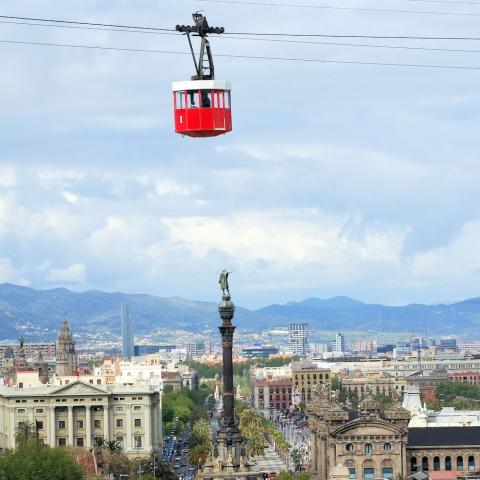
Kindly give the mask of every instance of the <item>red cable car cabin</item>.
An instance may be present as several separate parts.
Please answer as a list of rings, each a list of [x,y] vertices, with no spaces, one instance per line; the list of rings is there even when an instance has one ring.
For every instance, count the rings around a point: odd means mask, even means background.
[[[173,83],[175,132],[192,137],[209,137],[221,135],[230,132],[232,128],[231,105],[231,82],[216,80],[194,80],[192,81],[182,81]]]

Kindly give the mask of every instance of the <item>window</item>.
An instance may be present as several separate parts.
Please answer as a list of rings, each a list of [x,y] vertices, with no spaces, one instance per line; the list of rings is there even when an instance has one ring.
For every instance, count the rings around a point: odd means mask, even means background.
[[[352,452],[354,451],[354,447],[352,443],[347,443],[345,447],[346,451],[348,452]]]
[[[38,421],[38,419],[35,423],[35,426],[37,430],[43,430],[44,428],[44,422],[42,421]]]
[[[437,455],[436,457],[435,455],[433,463],[434,471],[440,471],[440,459]]]
[[[134,419],[134,426],[137,427],[141,427],[141,419]]]
[[[373,452],[373,447],[371,443],[366,443],[364,446],[364,453],[368,454]]]
[[[58,446],[66,446],[66,438],[62,437],[60,438],[58,438]]]
[[[84,424],[83,421],[84,420],[77,420],[76,423],[76,428],[79,429],[83,429]]]
[[[97,419],[95,419],[94,422],[94,428],[101,428],[101,420]]]
[[[199,105],[199,91],[195,91],[191,90],[193,91],[188,91],[187,100],[187,108],[197,108]]]
[[[475,461],[474,456],[469,456],[468,459],[468,470],[470,471],[474,471],[475,469]]]
[[[374,468],[373,468],[367,467],[369,468],[364,468],[364,480],[374,480],[375,477],[374,472]]]
[[[43,413],[44,409],[43,411],[43,408],[36,408],[35,412],[40,414]]]
[[[463,469],[463,458],[462,456],[458,456],[456,460],[456,470],[458,471],[462,471]]]
[[[445,459],[445,470],[447,471],[451,471],[452,469],[452,465],[451,458],[450,456],[446,456]]]
[[[181,92],[175,92],[175,96],[176,106],[177,109],[181,109],[185,108],[184,101],[184,91],[179,91]]]
[[[392,450],[392,445],[389,443],[385,443],[383,447],[385,451],[389,451]]]
[[[116,441],[120,447],[121,448],[123,449],[124,447],[124,441],[123,437],[119,436],[120,437],[116,437]]]
[[[63,420],[59,420],[58,424],[58,428],[61,429],[65,429],[66,425],[66,422]]]
[[[18,408],[17,411],[18,414],[25,414],[26,412],[25,408]]]
[[[230,109],[231,107],[231,95],[230,91],[225,91],[225,96],[224,101],[225,99],[225,107],[226,109]],[[302,374],[302,378],[303,380],[303,376]]]
[[[423,458],[422,456],[422,471],[427,472],[429,469],[428,461],[428,457],[424,456]]]
[[[385,479],[392,479],[393,477],[393,468],[391,467],[386,467],[382,468],[382,478]]]
[[[348,469],[349,471],[349,480],[356,480],[357,476],[356,478],[356,469],[354,468],[350,468]]]
[[[119,428],[123,428],[123,419],[117,419],[116,422],[116,427]]]
[[[133,408],[134,411],[141,411],[142,409],[142,407],[138,405],[135,405]]]
[[[122,411],[124,410],[123,406],[116,406],[115,409],[115,411]]]
[[[211,108],[212,106],[212,100],[211,91],[209,90],[201,90],[202,106],[204,108]]]
[[[410,461],[410,469],[412,473],[415,473],[417,470],[417,459],[416,457],[412,457]]]
[[[101,385],[101,379],[97,379],[97,385]]]
[[[82,437],[77,437],[76,440],[76,446],[79,447],[84,447],[84,438]]]
[[[135,435],[134,438],[134,448],[141,448],[142,446],[142,436],[138,435]]]

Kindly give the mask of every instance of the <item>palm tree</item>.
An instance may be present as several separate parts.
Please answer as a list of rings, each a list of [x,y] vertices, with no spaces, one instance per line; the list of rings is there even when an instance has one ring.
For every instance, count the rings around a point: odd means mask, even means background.
[[[194,443],[200,444],[210,444],[212,437],[212,432],[210,424],[207,419],[201,418],[195,422],[192,429],[192,438],[194,441]]]
[[[114,453],[119,453],[123,450],[122,449],[119,443],[119,442],[113,440],[111,441],[104,441],[104,445],[108,450],[109,452]]]
[[[248,455],[255,456],[263,456],[265,453],[265,440],[263,434],[260,434],[247,437],[247,451]]]
[[[259,429],[262,425],[262,420],[258,414],[258,413],[251,409],[246,408],[241,412],[239,420],[239,425],[240,429],[245,430],[250,430],[254,431]]]
[[[15,439],[17,443],[25,443],[29,440],[33,440],[38,441],[38,432],[36,427],[34,423],[28,421],[24,422],[19,422],[15,432]]]

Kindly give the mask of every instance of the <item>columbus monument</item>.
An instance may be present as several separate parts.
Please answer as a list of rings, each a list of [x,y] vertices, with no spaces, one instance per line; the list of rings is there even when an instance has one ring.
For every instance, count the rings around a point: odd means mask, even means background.
[[[198,479],[255,479],[261,476],[254,461],[247,456],[246,441],[239,430],[235,416],[234,401],[233,368],[232,356],[233,338],[235,327],[232,323],[235,307],[231,300],[228,277],[230,272],[223,270],[220,275],[219,283],[222,291],[222,298],[218,308],[222,323],[219,327],[222,340],[223,356],[223,417],[210,455],[207,459],[203,468],[196,474]]]

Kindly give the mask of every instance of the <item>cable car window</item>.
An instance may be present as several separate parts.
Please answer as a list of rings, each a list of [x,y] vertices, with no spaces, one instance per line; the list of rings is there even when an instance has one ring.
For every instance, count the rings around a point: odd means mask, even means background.
[[[177,109],[181,109],[185,108],[184,103],[184,91],[178,91],[175,93],[176,97],[176,107]]]
[[[222,91],[217,91],[218,98],[218,102],[217,104],[218,108],[224,108],[224,92]]]
[[[201,90],[202,106],[204,108],[211,108],[212,106],[212,97],[211,90]]]
[[[231,102],[230,91],[226,92],[225,93],[225,108],[230,109],[231,105]]]
[[[199,94],[198,90],[190,90],[192,91],[188,91],[187,100],[188,101],[187,108],[197,108],[199,105]]]

